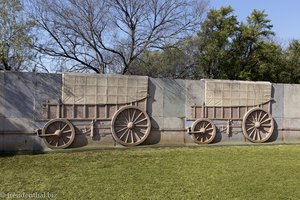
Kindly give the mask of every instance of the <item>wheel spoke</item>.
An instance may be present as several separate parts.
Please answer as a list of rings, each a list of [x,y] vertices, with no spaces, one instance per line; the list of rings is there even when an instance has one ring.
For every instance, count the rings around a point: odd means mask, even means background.
[[[63,133],[68,133],[72,132],[71,128],[70,130],[63,131]]]
[[[136,141],[139,141],[141,139],[135,131],[134,134],[134,135],[136,139]]]
[[[64,145],[67,143],[64,138],[63,135],[61,138],[63,142]]]
[[[123,128],[118,130],[118,131],[115,132],[118,133],[119,133],[125,130],[126,128],[127,130],[127,126]]]
[[[209,127],[208,126],[211,124],[209,122],[205,127],[205,129]]]
[[[128,131],[128,129],[125,130],[127,131],[124,131],[124,132],[121,136],[120,138],[121,140]]]
[[[255,129],[254,134],[252,138],[255,140],[255,139],[257,135],[257,130],[255,128],[254,131]]]
[[[147,128],[149,126],[147,125],[135,125],[135,127]]]
[[[143,131],[137,130],[136,131],[136,132],[141,134],[142,136],[142,137],[146,134],[142,132]]]
[[[133,131],[131,130],[130,129],[131,139],[131,143],[134,143],[133,135]]]
[[[260,123],[263,124],[266,122],[271,120],[271,118],[269,118]]]
[[[214,134],[211,132],[207,132],[205,133],[211,136]]]
[[[268,131],[263,128],[260,129],[261,131],[264,135],[269,134],[269,131]]]
[[[61,129],[60,130],[62,131],[69,125],[67,124]]]
[[[147,118],[143,118],[145,119],[142,119],[137,122],[134,123],[137,124],[138,124],[146,120],[147,120]]]
[[[132,115],[131,121],[133,121],[135,116],[136,110],[135,108],[134,111]]]
[[[255,123],[256,121],[254,116],[252,114],[251,118],[252,116],[252,122]]]
[[[246,120],[251,122],[251,124],[255,124],[255,121],[253,121],[249,118]],[[248,122],[248,124],[249,124],[249,123]]]
[[[259,130],[257,130],[257,139],[260,140],[261,140],[261,135]]]
[[[143,113],[141,112],[136,118],[133,122],[135,123]]]
[[[55,144],[56,147],[58,147],[59,141],[58,139],[57,142]]]
[[[49,144],[52,144],[57,138],[58,137],[54,137],[50,142],[49,140]]]
[[[206,136],[204,138],[206,143],[207,139],[208,141],[210,137]]]
[[[266,114],[262,117],[260,123],[268,114],[269,113],[264,113]]]
[[[129,131],[126,132],[128,132],[126,137],[125,142],[126,144],[128,141],[129,135]]]
[[[119,120],[122,124],[116,126],[121,126],[122,125],[127,126],[128,122],[124,121],[120,119]]]
[[[116,124],[113,126],[118,127],[127,127],[127,124],[123,123],[125,124]]]
[[[249,137],[251,137],[251,136],[255,131],[255,129],[254,129],[250,132]]]
[[[252,129],[256,127],[253,126],[249,128],[248,127],[247,132]]]
[[[273,125],[269,124],[261,124],[261,127],[271,127]]]
[[[120,121],[123,122],[124,124],[128,124],[128,122],[129,122],[125,114],[124,113],[123,111],[122,113],[121,113],[123,117],[125,120],[126,121]]]
[[[261,119],[261,116],[262,112],[260,112],[258,118],[257,122],[258,120],[260,123]]]
[[[128,109],[127,112],[128,122],[131,122],[130,109]]]

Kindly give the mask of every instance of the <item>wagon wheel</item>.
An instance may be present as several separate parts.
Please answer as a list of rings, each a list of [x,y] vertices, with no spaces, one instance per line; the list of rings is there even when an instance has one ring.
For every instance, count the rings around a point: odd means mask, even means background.
[[[146,112],[135,106],[127,106],[120,108],[114,115],[112,119],[112,128],[111,126],[112,135],[117,142],[125,146],[133,146],[138,145],[145,141],[149,134],[150,133],[151,125],[150,119]]]
[[[215,137],[216,133],[216,128],[212,121],[208,119],[197,119],[192,125],[191,129],[192,137],[195,142],[199,144],[207,144],[212,142]]]
[[[272,134],[274,129],[274,121],[270,113],[260,108],[253,108],[247,112],[243,119],[242,126],[243,133],[248,140],[255,143],[260,143],[264,142],[268,140]]]
[[[53,119],[46,123],[42,131],[42,136],[45,143],[49,148],[54,149],[62,149],[66,148],[70,146],[74,140],[75,136],[75,131],[74,127],[68,120],[64,119]]]

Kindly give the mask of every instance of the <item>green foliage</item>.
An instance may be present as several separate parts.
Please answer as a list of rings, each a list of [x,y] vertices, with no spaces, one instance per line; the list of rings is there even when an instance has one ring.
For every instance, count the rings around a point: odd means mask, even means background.
[[[133,62],[129,70],[130,70],[131,74],[140,75],[145,75],[153,77],[161,77],[184,78],[191,78],[195,77],[194,71],[195,72],[197,52],[196,46],[196,42],[197,38],[189,38],[184,41],[180,43],[175,45],[171,48],[169,47],[159,51],[147,51],[141,55],[137,61]]]
[[[207,78],[226,79],[259,80],[278,81],[278,71],[283,62],[282,55],[282,50],[280,46],[270,40],[274,33],[272,30],[272,26],[264,11],[254,10],[247,19],[247,23],[238,22],[236,17],[233,13],[233,9],[230,7],[223,7],[218,10],[211,10],[208,14],[206,20],[203,22],[201,31],[198,34],[200,38],[199,49],[199,66],[198,70],[201,71],[203,76]]]
[[[300,83],[300,41],[298,40],[293,40],[289,45],[289,46],[287,49],[284,54],[286,63],[285,64],[282,69],[280,78],[281,82],[288,83]]]
[[[23,8],[20,0],[0,0],[0,56],[0,70],[11,70],[18,71],[26,69],[29,67],[29,61],[32,60],[35,55],[32,50],[32,45],[34,38],[31,32],[35,24],[32,21],[24,19]]]
[[[198,61],[200,74],[207,78],[229,78],[226,73],[227,69],[230,64],[232,44],[232,42],[235,38],[236,33],[238,30],[238,22],[236,16],[233,15],[233,9],[230,7],[223,7],[218,10],[211,10],[208,14],[206,20],[202,23],[201,30],[198,35],[199,37],[199,52]]]
[[[271,146],[245,146],[211,147],[155,148],[138,148],[122,150],[111,150],[50,154],[27,156],[0,157],[0,167],[1,193],[37,193],[49,192],[55,194],[57,199],[181,199],[299,199],[300,195],[299,184],[300,150],[299,145],[273,145]]]

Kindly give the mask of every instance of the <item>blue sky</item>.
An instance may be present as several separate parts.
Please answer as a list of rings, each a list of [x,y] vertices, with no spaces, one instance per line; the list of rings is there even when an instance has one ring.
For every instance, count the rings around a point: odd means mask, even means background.
[[[276,34],[276,38],[279,42],[286,43],[293,39],[300,39],[300,0],[211,0],[210,7],[214,9],[217,9],[223,6],[231,5],[235,11],[234,13],[240,21],[245,21],[246,17],[251,13],[253,9],[264,10],[268,14],[268,18],[271,19],[271,23],[273,26],[273,30]]]

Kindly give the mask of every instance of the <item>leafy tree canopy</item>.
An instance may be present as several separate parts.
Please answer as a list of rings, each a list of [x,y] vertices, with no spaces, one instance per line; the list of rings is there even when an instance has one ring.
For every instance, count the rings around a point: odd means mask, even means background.
[[[0,70],[10,70],[17,71],[28,70],[31,66],[31,60],[35,57],[35,53],[32,50],[32,45],[34,40],[34,36],[32,33],[32,29],[35,25],[32,21],[24,19],[23,7],[20,0],[0,0],[0,63]]]

